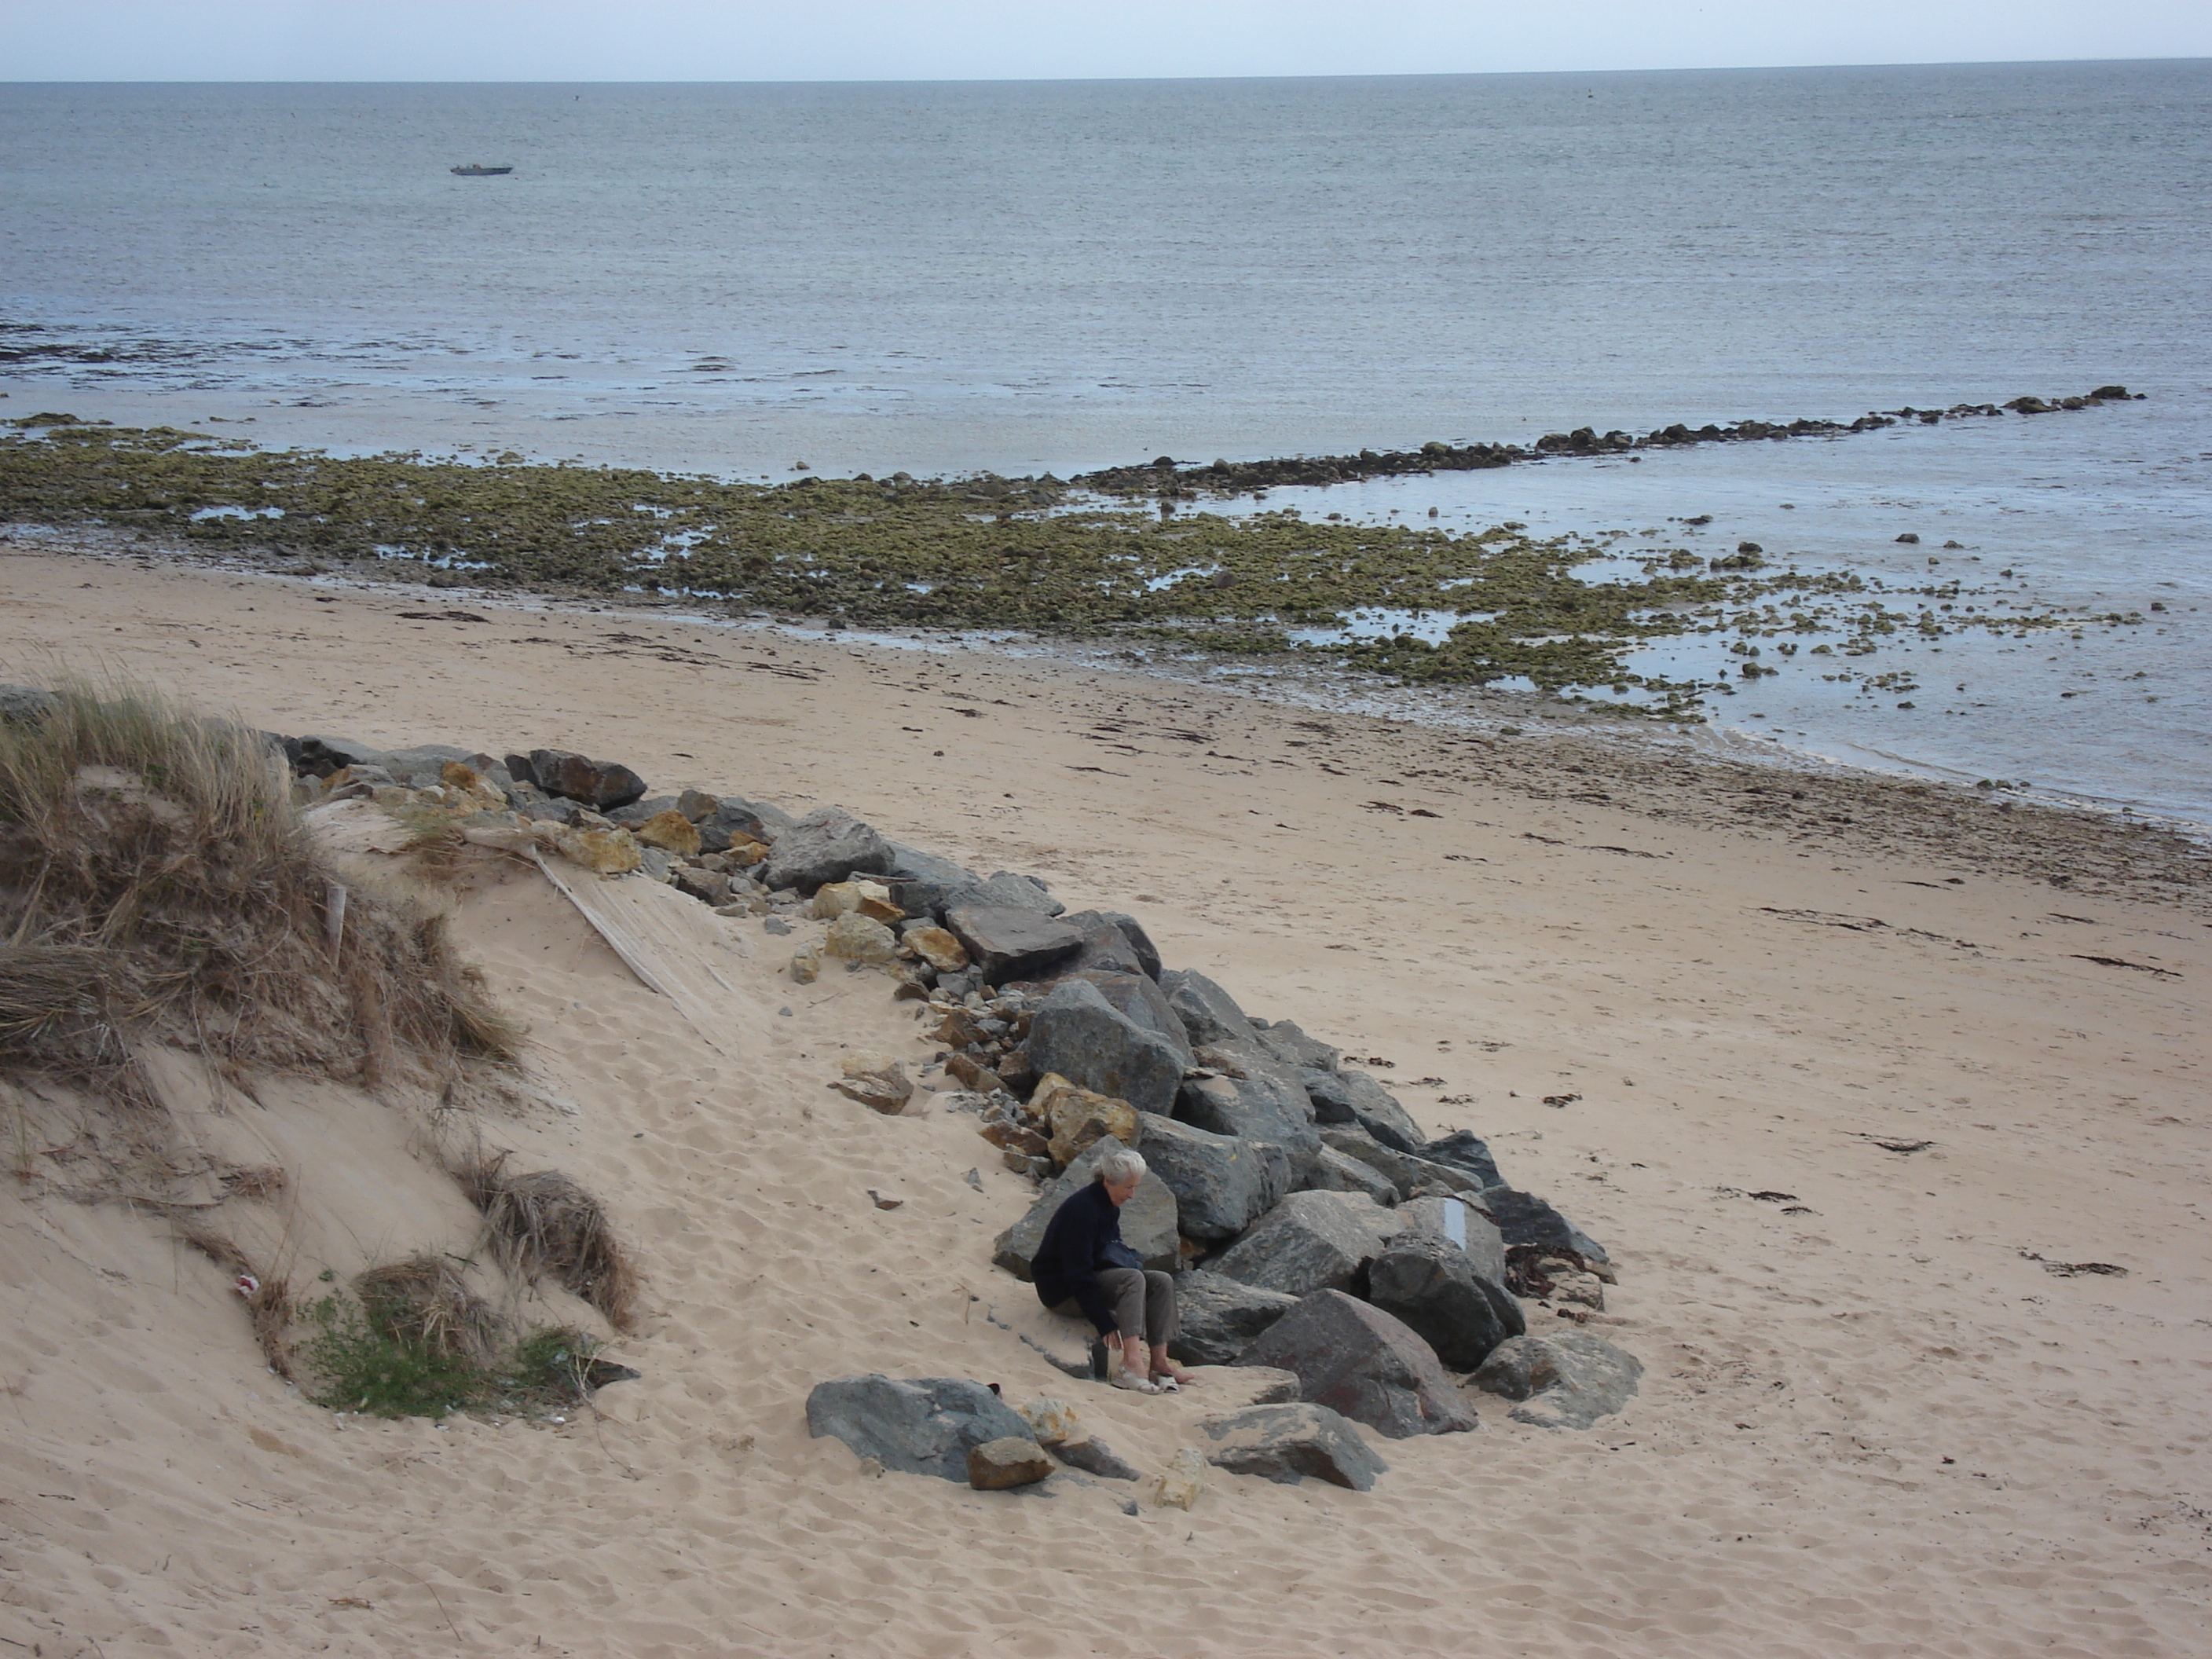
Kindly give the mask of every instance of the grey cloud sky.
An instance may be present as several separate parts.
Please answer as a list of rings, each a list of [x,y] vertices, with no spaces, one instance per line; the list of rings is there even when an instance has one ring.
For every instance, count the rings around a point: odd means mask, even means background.
[[[2212,56],[2212,4],[2190,0],[1855,0],[1820,7],[1785,0],[1567,0],[1540,7],[1522,0],[1403,0],[1383,8],[1294,0],[1099,0],[1098,3],[839,0],[763,4],[721,0],[0,0],[0,80],[691,81],[1061,78],[1439,73]]]

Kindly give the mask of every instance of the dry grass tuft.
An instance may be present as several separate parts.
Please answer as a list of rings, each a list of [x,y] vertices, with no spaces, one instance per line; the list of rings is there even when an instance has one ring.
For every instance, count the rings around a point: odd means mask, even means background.
[[[453,949],[442,916],[389,896],[353,893],[334,949],[328,927],[333,887],[291,802],[283,760],[263,735],[234,723],[185,714],[142,687],[64,685],[46,718],[0,727],[0,1066],[50,1071],[121,1086],[133,1045],[150,1039],[205,1055],[223,1067],[361,1072],[373,1085],[409,1066],[447,1072],[461,1056],[513,1059],[521,1036]]]
[[[641,1285],[639,1275],[617,1237],[599,1202],[571,1178],[556,1170],[511,1176],[504,1168],[507,1154],[468,1162],[457,1173],[465,1191],[486,1217],[495,1255],[512,1275],[533,1283],[550,1271],[565,1288],[593,1305],[616,1329],[627,1332],[635,1328]]]
[[[205,1229],[187,1227],[177,1237],[228,1272],[253,1279],[256,1286],[243,1298],[252,1329],[270,1370],[289,1381],[298,1380],[286,1338],[297,1312],[290,1294],[289,1279],[283,1276],[264,1277],[231,1238]]]
[[[447,1257],[423,1252],[398,1262],[371,1268],[355,1278],[354,1285],[371,1327],[384,1336],[423,1352],[483,1364],[500,1352],[506,1334],[503,1322],[491,1306],[471,1291],[458,1267]]]

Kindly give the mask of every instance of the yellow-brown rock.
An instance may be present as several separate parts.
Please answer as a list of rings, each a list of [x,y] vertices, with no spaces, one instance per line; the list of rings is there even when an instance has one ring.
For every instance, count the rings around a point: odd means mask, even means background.
[[[842,1078],[832,1085],[850,1097],[884,1115],[896,1115],[905,1109],[915,1092],[915,1085],[907,1077],[899,1060],[883,1054],[862,1051],[847,1054],[841,1060]]]
[[[1188,1512],[1205,1491],[1206,1464],[1195,1449],[1186,1446],[1176,1452],[1168,1466],[1158,1478],[1152,1491],[1152,1501],[1158,1508],[1176,1508]]]
[[[1102,1137],[1111,1134],[1125,1146],[1137,1146],[1142,1133],[1141,1115],[1127,1102],[1085,1090],[1056,1073],[1048,1074],[1039,1084],[1030,1102],[1030,1113],[1048,1126],[1050,1156],[1063,1167],[1073,1162],[1082,1152]]]
[[[860,963],[882,964],[893,961],[897,943],[885,925],[852,910],[833,920],[825,933],[822,949],[826,954]]]
[[[933,926],[911,930],[904,935],[904,943],[913,949],[918,957],[939,973],[960,972],[968,967],[969,959],[964,948],[955,936],[945,928]]]
[[[447,762],[440,769],[443,785],[464,796],[471,806],[477,810],[505,811],[507,804],[506,796],[474,769],[461,762]]]
[[[748,868],[763,862],[769,855],[771,850],[767,843],[743,836],[733,836],[726,854],[735,866]]]
[[[562,854],[572,862],[605,875],[615,875],[635,872],[641,866],[641,848],[625,829],[594,830],[569,828],[560,832],[556,843]]]
[[[638,841],[680,856],[696,856],[701,849],[701,836],[695,824],[678,809],[670,808],[635,826],[632,832]]]

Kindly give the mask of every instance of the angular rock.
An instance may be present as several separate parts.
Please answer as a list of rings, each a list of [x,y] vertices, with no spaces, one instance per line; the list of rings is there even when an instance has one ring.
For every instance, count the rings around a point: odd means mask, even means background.
[[[1231,1042],[1255,1043],[1256,1033],[1231,996],[1216,983],[1193,970],[1177,970],[1162,975],[1160,985],[1185,1028],[1193,1048]]]
[[[975,1489],[987,1491],[1006,1490],[1042,1481],[1053,1474],[1054,1465],[1042,1446],[1032,1438],[1010,1436],[969,1448],[965,1459],[968,1483]]]
[[[1306,1173],[1303,1185],[1313,1190],[1363,1193],[1380,1206],[1393,1206],[1399,1201],[1399,1191],[1393,1182],[1365,1164],[1325,1145],[1315,1158]]]
[[[1444,1164],[1464,1170],[1485,1188],[1504,1185],[1487,1145],[1470,1131],[1459,1130],[1430,1141],[1414,1150],[1418,1155],[1431,1163]]]
[[[1080,1441],[1089,1438],[1089,1431],[1072,1406],[1054,1397],[1039,1397],[1019,1407],[1019,1413],[1036,1440],[1040,1443],[1051,1448],[1070,1441]]]
[[[945,858],[893,842],[894,861],[884,878],[893,891],[894,900],[911,916],[941,917],[946,903],[953,895],[979,884],[975,873]]]
[[[1416,1153],[1424,1143],[1423,1133],[1393,1094],[1366,1073],[1357,1071],[1326,1071],[1308,1067],[1298,1072],[1299,1079],[1311,1102],[1316,1121],[1325,1126],[1351,1124],[1363,1129],[1377,1142],[1401,1152]]]
[[[1206,1464],[1195,1449],[1187,1447],[1179,1449],[1155,1482],[1152,1496],[1156,1508],[1176,1508],[1188,1512],[1204,1492],[1206,1481]]]
[[[327,735],[309,735],[299,738],[301,769],[317,776],[328,777],[334,772],[355,766],[381,764],[382,750],[347,738]]]
[[[1165,1115],[1174,1105],[1182,1080],[1182,1058],[1164,1039],[1146,1030],[1111,1005],[1096,986],[1079,979],[1057,986],[1036,1011],[1024,1048],[1030,1064],[1041,1073],[1056,1073],[1085,1088],[1129,1103],[1139,1110]],[[975,913],[957,906],[951,919],[975,955],[979,939],[963,925]]]
[[[538,787],[547,793],[574,799],[601,813],[635,802],[645,795],[647,785],[632,769],[616,763],[598,763],[574,752],[547,749],[532,750],[528,757],[531,775]]]
[[[903,920],[903,912],[889,902],[889,890],[880,883],[863,877],[845,881],[823,884],[815,890],[808,913],[817,919],[830,920],[854,910],[876,921],[888,924]]]
[[[1278,1144],[1218,1135],[1174,1119],[1148,1116],[1142,1151],[1152,1173],[1176,1193],[1182,1233],[1198,1242],[1233,1238],[1273,1207],[1290,1189],[1292,1166],[1289,1153]]]
[[[1061,1443],[1052,1447],[1053,1454],[1067,1465],[1101,1478],[1127,1481],[1137,1481],[1141,1476],[1138,1469],[1115,1454],[1106,1443],[1094,1437]]]
[[[1401,1198],[1409,1198],[1425,1188],[1475,1195],[1481,1191],[1474,1176],[1454,1166],[1430,1163],[1426,1160],[1383,1146],[1355,1124],[1322,1126],[1319,1136],[1327,1146],[1369,1166],[1391,1182]]]
[[[1199,1426],[1213,1444],[1206,1460],[1216,1467],[1289,1485],[1310,1475],[1354,1491],[1366,1492],[1388,1467],[1343,1415],[1324,1406],[1303,1402],[1255,1406],[1231,1414],[1203,1419]]]
[[[788,975],[798,984],[812,984],[818,979],[822,958],[818,947],[811,944],[802,946],[793,953],[787,968]]]
[[[1637,1393],[1643,1366],[1635,1357],[1597,1338],[1578,1332],[1552,1335],[1516,1337],[1498,1346],[1471,1380],[1474,1387],[1522,1403],[1508,1413],[1515,1420],[1547,1428],[1589,1428],[1601,1418],[1619,1411]]]
[[[1111,1151],[1122,1150],[1122,1143],[1109,1136],[1103,1138],[1081,1154],[1065,1173],[1045,1186],[1029,1212],[994,1241],[993,1263],[1027,1283],[1030,1279],[1030,1263],[1051,1218],[1066,1199],[1091,1182],[1098,1162]],[[1142,1259],[1146,1268],[1172,1272],[1180,1263],[1176,1207],[1173,1193],[1163,1182],[1145,1179],[1119,1215],[1122,1240]]]
[[[611,822],[634,828],[663,811],[677,810],[679,797],[672,795],[646,797],[618,807],[605,809],[605,814]]]
[[[1600,1271],[1600,1277],[1607,1277],[1610,1260],[1603,1248],[1581,1231],[1543,1199],[1501,1186],[1483,1191],[1479,1200],[1499,1226],[1506,1249],[1571,1254]]]
[[[1083,945],[1059,971],[1088,970],[1104,974],[1143,976],[1140,959],[1121,930],[1097,911],[1063,914],[1058,920],[1083,935]]]
[[[884,1115],[896,1115],[904,1109],[915,1094],[915,1085],[903,1072],[902,1065],[891,1056],[865,1051],[845,1054],[841,1060],[842,1078],[831,1085],[847,1096]]]
[[[1263,1047],[1280,1062],[1298,1070],[1313,1069],[1333,1073],[1338,1069],[1341,1056],[1339,1049],[1308,1036],[1296,1024],[1286,1020],[1270,1023],[1251,1021],[1258,1039]]]
[[[718,796],[694,788],[686,788],[679,793],[677,807],[695,824],[711,817],[720,809],[721,803]]]
[[[0,684],[0,724],[30,725],[43,720],[59,707],[59,698],[53,693],[36,687],[10,684]]]
[[[1297,1304],[1297,1297],[1248,1285],[1200,1269],[1178,1275],[1176,1281],[1179,1336],[1169,1345],[1171,1358],[1188,1365],[1225,1365],[1233,1363],[1267,1328]]]
[[[564,827],[558,831],[555,844],[564,857],[585,868],[606,875],[619,875],[641,869],[643,850],[628,830],[620,829],[597,830]]]
[[[945,902],[948,910],[954,904],[973,904],[1024,909],[1049,917],[1060,916],[1066,906],[1053,897],[1042,880],[1028,876],[999,871],[984,881],[972,883],[957,893],[948,896]]]
[[[1526,1321],[1519,1304],[1501,1285],[1480,1277],[1468,1254],[1438,1234],[1411,1230],[1395,1237],[1369,1265],[1368,1299],[1372,1305],[1398,1318],[1427,1342],[1444,1365],[1459,1371],[1474,1370],[1502,1342],[1526,1332]]]
[[[659,813],[634,827],[631,832],[639,842],[679,856],[695,856],[701,851],[701,838],[695,824],[680,811],[672,808]]]
[[[811,1436],[838,1437],[860,1458],[875,1457],[887,1470],[933,1475],[960,1484],[968,1480],[967,1454],[972,1448],[1005,1438],[1028,1440],[1028,1431],[1019,1416],[981,1382],[946,1377],[894,1380],[878,1373],[831,1380],[815,1385],[807,1400],[806,1414]]]
[[[726,852],[739,842],[756,842],[765,846],[773,841],[775,832],[767,824],[756,806],[735,797],[719,797],[714,809],[704,817],[694,820],[700,832],[702,848],[709,852]]]
[[[1178,1056],[1186,1069],[1196,1063],[1181,1024],[1155,981],[1142,974],[1079,969],[1055,971],[1042,994],[1049,995],[1049,989],[1077,979],[1092,985],[1108,1002],[1142,1027],[1164,1039]]]
[[[855,910],[837,916],[826,929],[822,947],[826,954],[854,962],[880,965],[895,960],[898,942],[887,926]]]
[[[1441,1237],[1463,1251],[1478,1275],[1503,1288],[1506,1280],[1507,1260],[1501,1232],[1477,1203],[1440,1194],[1410,1200],[1398,1205],[1395,1214],[1410,1228]]]
[[[1158,951],[1140,923],[1133,917],[1123,913],[1098,911],[1099,915],[1119,928],[1138,958],[1141,971],[1156,982],[1162,973],[1162,963]]]
[[[1361,1194],[1310,1191],[1290,1194],[1209,1266],[1212,1272],[1248,1285],[1302,1298],[1323,1290],[1364,1291],[1366,1266],[1382,1247],[1377,1224],[1390,1214]]]
[[[1479,1426],[1474,1414],[1449,1379],[1429,1345],[1398,1319],[1336,1290],[1324,1290],[1305,1297],[1252,1345],[1236,1363],[1273,1366],[1297,1373],[1305,1401],[1326,1406],[1392,1438],[1472,1430]]]
[[[921,959],[939,973],[951,973],[964,970],[970,960],[958,939],[947,930],[932,924],[908,927],[902,933],[902,939]]]
[[[1139,1114],[1128,1103],[1083,1088],[1056,1074],[1048,1074],[1041,1080],[1029,1103],[1030,1113],[1047,1126],[1048,1155],[1061,1167],[1071,1164],[1102,1136],[1111,1135],[1127,1146],[1149,1146]]]
[[[762,873],[766,885],[775,890],[798,889],[809,893],[823,883],[844,880],[856,873],[878,874],[888,870],[894,859],[890,845],[875,830],[838,808],[826,805],[808,813],[776,837]]]
[[[730,878],[723,873],[687,866],[676,871],[673,884],[688,896],[712,906],[721,906],[730,901]]]
[[[1254,1044],[1229,1047],[1200,1047],[1194,1055],[1200,1066],[1216,1071],[1217,1076],[1191,1078],[1178,1091],[1175,1115],[1213,1133],[1278,1142],[1291,1149],[1301,1178],[1322,1143],[1313,1121],[1311,1103],[1294,1076]]]
[[[954,902],[946,907],[944,923],[958,939],[988,983],[998,984],[1033,975],[1069,958],[1082,948],[1082,934],[1035,910],[1002,905]]]

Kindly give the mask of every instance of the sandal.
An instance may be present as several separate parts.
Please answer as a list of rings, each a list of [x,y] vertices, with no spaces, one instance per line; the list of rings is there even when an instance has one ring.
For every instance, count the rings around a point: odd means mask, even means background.
[[[1116,1389],[1148,1395],[1162,1392],[1149,1379],[1124,1372],[1116,1376],[1110,1385]]]
[[[1152,1380],[1154,1392],[1161,1394],[1170,1394],[1181,1391],[1181,1384],[1170,1375],[1163,1375]]]

